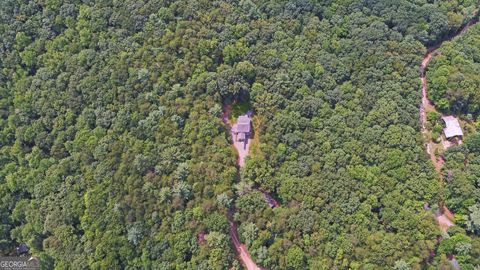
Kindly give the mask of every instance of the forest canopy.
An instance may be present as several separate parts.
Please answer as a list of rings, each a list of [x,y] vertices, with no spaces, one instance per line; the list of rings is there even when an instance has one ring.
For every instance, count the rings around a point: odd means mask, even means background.
[[[465,232],[452,231],[450,240],[439,246],[437,240],[441,234],[430,210],[424,210],[424,204],[436,205],[443,197],[437,175],[424,152],[418,118],[421,91],[417,70],[427,46],[439,42],[472,18],[476,0],[427,1],[423,0],[376,1],[344,0],[314,1],[274,1],[252,0],[230,1],[185,0],[67,1],[59,0],[31,1],[3,0],[0,9],[0,254],[11,254],[20,243],[27,243],[31,253],[41,258],[44,269],[241,269],[230,241],[227,211],[236,207],[239,236],[257,263],[270,269],[435,269],[446,264],[445,255],[456,254],[465,270],[479,265],[480,241],[474,236],[465,240]],[[255,131],[259,136],[257,148],[240,172],[243,182],[237,183],[236,155],[221,119],[223,105],[248,100],[259,121]],[[479,233],[478,195],[468,197],[473,218],[468,221],[469,230]],[[282,206],[271,210],[255,187],[270,192]],[[479,151],[477,140],[451,158]],[[470,64],[474,59],[459,59]]]
[[[449,112],[465,114],[478,115],[480,111],[480,32],[480,25],[478,24],[468,29],[465,33],[454,40],[444,44],[438,54],[433,59],[428,70],[428,74],[430,87],[430,97],[440,110]]]

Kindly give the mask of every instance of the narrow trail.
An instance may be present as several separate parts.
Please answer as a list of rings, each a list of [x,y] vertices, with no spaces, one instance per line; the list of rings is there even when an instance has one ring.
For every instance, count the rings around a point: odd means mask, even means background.
[[[263,268],[257,265],[253,260],[245,245],[241,243],[238,236],[237,225],[235,221],[233,216],[236,211],[236,207],[232,207],[228,212],[227,217],[230,227],[230,237],[233,245],[238,255],[238,257],[242,265],[248,270],[268,270],[265,268]],[[250,139],[246,144],[235,141],[233,135],[229,121],[229,117],[231,110],[231,106],[224,106],[223,109],[222,120],[228,131],[230,136],[232,139],[232,143],[236,150],[238,155],[236,163],[237,167],[237,182],[240,182],[241,178],[240,173],[240,168],[245,165],[245,159],[248,154],[248,152],[250,145]],[[272,201],[275,207],[281,206],[271,195],[264,191],[260,190],[264,195],[267,202]]]
[[[421,63],[420,68],[420,78],[422,86],[422,100],[420,108],[420,119],[422,127],[422,134],[427,135],[428,132],[426,127],[427,119],[427,112],[432,111],[437,111],[435,107],[432,102],[428,98],[428,85],[426,75],[426,71],[428,64],[432,58],[435,53],[441,46],[445,41],[449,41],[453,39],[459,35],[463,33],[478,22],[478,10],[476,10],[473,15],[472,19],[457,31],[450,35],[449,35],[443,40],[438,43],[427,48],[427,51]],[[427,152],[430,156],[432,162],[435,166],[437,172],[440,172],[443,166],[444,160],[442,159],[437,159],[433,150],[433,142],[430,140],[425,144]]]
[[[432,102],[428,99],[428,86],[426,74],[426,70],[429,63],[436,51],[446,41],[450,41],[467,30],[479,21],[478,14],[478,8],[474,13],[472,19],[458,30],[438,43],[427,48],[427,51],[420,65],[420,78],[422,86],[422,101],[420,107],[420,119],[422,127],[420,132],[428,139],[428,131],[426,127],[427,121],[427,112],[432,111],[436,111],[436,109]],[[451,221],[454,219],[453,215],[443,203],[440,212],[435,216],[438,222],[441,230],[446,232],[450,226],[456,225]],[[433,141],[430,138],[425,144],[426,150],[429,155],[431,160],[440,176],[441,185],[443,183],[443,179],[441,171],[445,161],[442,157],[437,158],[433,150]]]
[[[429,62],[438,48],[440,48],[443,42],[450,40],[459,35],[478,22],[478,10],[476,10],[473,19],[466,24],[456,32],[446,37],[447,38],[435,45],[429,46],[420,66],[420,78],[422,85],[422,101],[420,107],[420,119],[422,127],[422,134],[426,135],[428,131],[426,127],[428,111],[436,111],[435,107],[428,98],[428,87],[426,75],[426,69]],[[237,225],[233,217],[236,210],[233,206],[228,212],[227,216],[230,226],[230,237],[239,259],[242,265],[248,270],[267,270],[258,266],[253,260],[245,245],[241,243],[238,236]],[[443,206],[440,214],[436,216],[438,222],[440,227],[443,231],[447,231],[449,227],[454,225],[453,221],[453,215],[446,206]],[[239,170],[245,165],[244,161],[248,153],[249,144],[241,147],[233,140],[234,145],[237,150],[238,155],[237,160],[237,182],[241,180]],[[436,170],[440,173],[444,163],[443,158],[437,159],[432,148],[432,142],[430,139],[425,145],[427,153],[429,154],[432,162],[435,166]],[[230,106],[223,106],[222,120],[229,131],[231,138],[233,139],[233,134],[230,132],[231,128],[229,121],[228,121],[231,110]],[[259,189],[264,195],[266,202],[272,207],[278,207],[281,205],[267,192]]]
[[[257,266],[256,264],[251,257],[251,256],[246,247],[243,243],[241,243],[238,237],[237,226],[236,222],[234,220],[233,215],[235,211],[235,209],[233,209],[228,212],[227,216],[229,221],[230,227],[230,237],[234,247],[238,255],[238,257],[240,261],[245,268],[249,270],[265,270],[267,269]]]

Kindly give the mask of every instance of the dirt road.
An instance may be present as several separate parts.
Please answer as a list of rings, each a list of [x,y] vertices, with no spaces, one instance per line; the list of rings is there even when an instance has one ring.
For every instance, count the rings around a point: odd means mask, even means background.
[[[251,270],[267,270],[264,268],[262,268],[256,265],[256,264],[251,257],[245,245],[240,242],[238,237],[237,226],[234,220],[233,219],[233,211],[230,211],[228,215],[228,219],[230,224],[230,236],[233,244],[240,260],[242,264],[246,269]]]
[[[432,102],[428,98],[428,87],[426,73],[426,69],[436,50],[441,47],[442,43],[452,39],[459,35],[478,22],[477,11],[474,14],[474,19],[473,19],[456,32],[449,36],[444,40],[435,45],[428,47],[420,66],[420,78],[422,86],[422,101],[420,107],[420,119],[422,127],[422,133],[427,137],[428,132],[426,127],[427,119],[427,112],[436,110]],[[449,228],[455,224],[451,221],[454,219],[453,215],[445,205],[436,217],[436,218],[441,230],[446,232]],[[436,171],[440,173],[444,163],[443,158],[437,158],[433,150],[433,142],[429,139],[425,145],[427,153],[430,155],[430,158],[435,167]]]
[[[451,40],[464,32],[477,23],[479,19],[477,15],[479,10],[476,10],[473,15],[475,17],[457,31],[446,38],[442,41],[437,44],[431,46],[427,48],[427,51],[421,63],[420,68],[420,79],[422,83],[422,103],[420,109],[420,116],[422,127],[422,132],[424,132],[426,128],[426,124],[427,120],[426,116],[426,112],[431,109],[435,110],[433,105],[428,98],[426,70],[429,62],[438,48],[440,48],[443,42]]]
[[[237,253],[239,259],[242,265],[248,270],[267,270],[260,267],[254,262],[245,245],[241,243],[238,237],[237,225],[233,217],[234,211],[235,213],[235,208],[233,208],[228,212],[227,216],[230,226],[230,237],[233,245]],[[231,111],[231,107],[224,105],[222,119],[233,141],[233,145],[237,151],[238,155],[237,160],[237,181],[240,181],[240,176],[239,169],[245,165],[245,159],[248,154],[251,139],[250,141],[249,139],[247,144],[234,140],[234,135],[231,131],[231,127],[229,121],[229,115]]]
[[[441,215],[440,213],[436,215],[436,218],[442,231],[447,232],[449,228],[450,227],[456,225],[453,223],[454,217],[454,216],[452,212],[445,206],[443,206],[441,211],[442,213]]]

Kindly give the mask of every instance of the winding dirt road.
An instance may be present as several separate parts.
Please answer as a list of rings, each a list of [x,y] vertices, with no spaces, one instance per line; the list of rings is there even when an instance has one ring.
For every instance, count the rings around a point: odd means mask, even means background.
[[[267,269],[258,266],[253,260],[245,245],[241,243],[238,236],[237,225],[233,217],[235,210],[234,206],[228,213],[227,216],[230,226],[230,237],[239,259],[242,265],[248,270],[265,270]],[[249,147],[250,141],[246,144],[241,143],[235,141],[233,135],[229,121],[228,121],[231,109],[232,108],[228,106],[224,106],[223,110],[222,119],[232,139],[233,145],[237,151],[237,182],[241,181],[239,169],[245,165],[245,159],[248,154]]]
[[[422,127],[422,133],[427,134],[426,125],[427,121],[426,112],[435,110],[434,106],[428,98],[428,87],[426,75],[426,69],[429,62],[437,49],[440,48],[443,42],[450,40],[467,30],[471,26],[478,22],[477,9],[474,14],[474,18],[455,33],[449,36],[438,44],[428,47],[420,66],[420,78],[422,85],[422,102],[420,106],[420,119]],[[267,270],[264,268],[260,267],[254,262],[245,245],[240,242],[237,230],[237,225],[233,217],[236,210],[233,207],[227,214],[230,226],[230,236],[241,263],[248,270]],[[452,222],[453,216],[445,205],[441,212],[444,212],[436,216],[438,222],[440,227],[443,231],[447,231],[449,227],[455,224]],[[237,163],[237,170],[244,166],[244,162],[245,158],[248,154],[249,145],[236,144],[234,139],[233,144],[237,150],[238,154]],[[440,172],[444,162],[443,159],[437,159],[432,150],[432,141],[430,140],[425,144],[426,150],[430,157],[437,171]],[[228,120],[231,107],[224,105],[222,119],[233,140],[233,135],[230,131],[231,128]],[[267,192],[260,190],[264,194],[266,201],[277,207],[281,205],[271,196]],[[238,170],[237,175],[237,181],[240,181],[240,174]]]
[[[472,19],[457,31],[451,35],[450,35],[444,40],[435,45],[428,47],[420,66],[420,78],[422,85],[422,102],[420,108],[420,119],[422,127],[421,132],[427,137],[428,132],[426,127],[427,119],[426,115],[428,111],[436,111],[435,107],[428,98],[428,87],[426,73],[426,69],[429,62],[438,48],[440,48],[443,42],[451,40],[464,32],[478,22],[478,10],[476,10]],[[456,225],[452,221],[454,217],[447,207],[443,206],[440,211],[436,216],[436,218],[441,230],[446,232],[450,226]],[[443,181],[441,172],[444,162],[443,158],[437,158],[433,150],[433,143],[430,138],[425,144],[426,150],[429,155],[431,160],[435,167],[436,171],[440,173],[441,181]]]
[[[434,109],[434,106],[428,98],[427,86],[426,69],[430,60],[438,48],[440,48],[443,42],[451,40],[464,32],[474,25],[479,21],[478,12],[478,8],[474,13],[472,19],[466,24],[457,31],[450,35],[440,42],[427,48],[427,51],[421,63],[420,68],[420,79],[422,83],[422,103],[420,109],[420,118],[422,126],[422,132],[426,132],[426,123],[427,121],[426,116],[426,112],[430,109]]]
[[[429,47],[426,54],[423,59],[420,66],[420,78],[422,86],[422,102],[420,108],[420,119],[422,126],[422,133],[427,138],[428,131],[426,127],[427,119],[427,115],[426,117],[428,111],[436,111],[435,107],[429,99],[428,100],[427,87],[426,68],[434,53],[441,45],[434,45],[436,46]],[[437,159],[433,150],[433,142],[430,140],[428,140],[425,145],[426,146],[426,150],[429,155],[431,160],[434,165],[437,172],[440,172],[443,165],[443,159]]]
[[[228,219],[230,224],[230,236],[233,244],[240,260],[240,261],[245,268],[249,270],[267,270],[264,268],[262,268],[256,265],[256,264],[251,257],[245,245],[241,243],[238,237],[237,226],[233,218],[234,211],[229,211],[228,215]]]

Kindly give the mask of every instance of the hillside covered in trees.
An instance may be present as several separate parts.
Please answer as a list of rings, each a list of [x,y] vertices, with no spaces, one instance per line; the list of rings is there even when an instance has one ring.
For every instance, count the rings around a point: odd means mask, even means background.
[[[462,35],[452,41],[444,43],[439,54],[434,57],[428,72],[430,80],[430,93],[429,97],[433,100],[437,107],[443,111],[465,114],[470,114],[471,121],[473,115],[478,115],[480,111],[480,25],[478,24]]]
[[[477,23],[459,36],[449,42],[445,42],[433,58],[427,72],[430,80],[429,96],[434,101],[436,106],[444,114],[453,114],[458,116],[461,120],[465,135],[465,143],[448,148],[442,155],[445,161],[441,173],[445,182],[445,203],[455,214],[455,226],[448,231],[449,237],[444,240],[439,248],[465,261],[470,261],[475,265],[480,264],[480,253],[478,253],[480,230],[480,136],[477,131],[478,124],[480,79],[479,75],[480,69],[480,25]],[[476,250],[472,255],[464,251]]]
[[[477,2],[472,0],[429,1],[425,0],[375,1],[349,0],[307,1],[273,1],[251,0],[231,1],[183,0],[69,1],[57,0],[31,1],[4,0],[0,6],[0,243],[0,254],[12,254],[19,243],[27,243],[32,254],[40,257],[46,269],[241,269],[230,241],[226,212],[236,206],[240,237],[258,264],[270,269],[408,269],[451,267],[445,256],[455,254],[464,270],[479,266],[480,240],[473,235],[466,240],[462,231],[440,246],[437,240],[441,234],[431,212],[423,207],[454,198],[452,192],[445,193],[423,147],[418,117],[421,92],[418,67],[427,46],[439,42],[472,18]],[[255,126],[259,141],[240,173],[243,182],[236,183],[235,153],[221,119],[223,105],[239,101],[250,102],[258,120]],[[451,155],[461,165],[462,155],[472,155],[469,168],[477,168],[479,138]],[[255,186],[269,192],[282,204],[279,208],[270,209]],[[472,233],[480,233],[479,209],[473,209],[475,221],[465,221]],[[480,196],[464,194],[467,208],[480,204]]]

